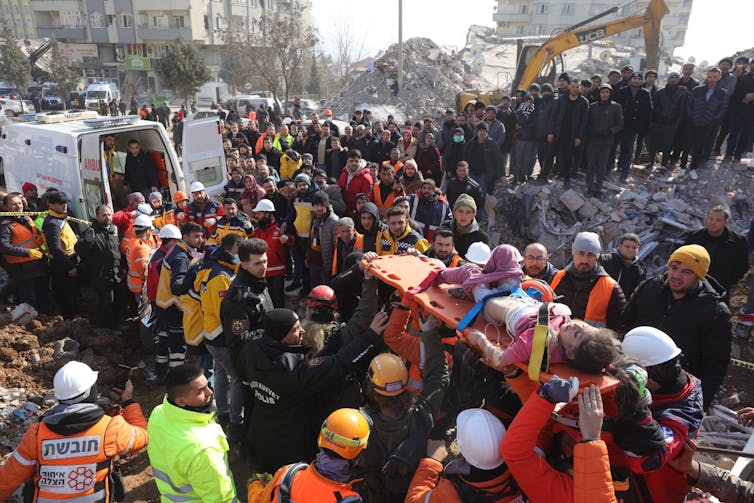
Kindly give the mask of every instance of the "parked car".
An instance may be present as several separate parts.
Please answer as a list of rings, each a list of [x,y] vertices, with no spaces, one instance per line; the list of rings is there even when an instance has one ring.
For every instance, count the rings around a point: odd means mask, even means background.
[[[44,110],[62,110],[65,108],[63,99],[55,94],[51,88],[42,88],[42,96],[40,102],[41,108]]]
[[[229,98],[224,104],[224,108],[229,109],[232,105],[238,111],[240,115],[245,115],[245,112],[247,105],[251,105],[255,111],[262,105],[266,108],[270,107],[278,111],[282,110],[280,103],[273,98],[269,98],[258,95],[240,95]]]
[[[201,119],[212,118],[217,118],[219,113],[215,110],[201,110],[188,115],[184,119],[184,121],[188,121]]]
[[[0,98],[0,105],[3,106],[6,116],[11,117],[24,113],[34,113],[35,109],[34,104],[28,100],[23,100],[23,111],[22,108],[22,101],[19,99],[12,99],[9,97]]]

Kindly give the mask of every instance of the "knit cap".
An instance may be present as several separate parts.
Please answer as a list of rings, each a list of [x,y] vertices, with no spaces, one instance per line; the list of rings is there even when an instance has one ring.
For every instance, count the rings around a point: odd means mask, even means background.
[[[287,309],[273,309],[264,313],[263,321],[263,328],[266,335],[279,342],[284,339],[299,319],[297,315],[294,311]]]
[[[599,237],[596,233],[590,232],[581,232],[577,234],[572,247],[572,253],[583,252],[591,253],[598,256],[601,252],[601,245]]]
[[[690,268],[696,275],[699,279],[703,279],[706,275],[708,271],[710,262],[710,256],[706,249],[699,245],[693,244],[683,246],[674,251],[671,255],[668,261],[668,265],[673,262],[680,262]]]
[[[461,194],[456,200],[453,206],[453,210],[461,206],[466,206],[472,208],[476,213],[477,207],[475,200],[470,195],[466,194]]]

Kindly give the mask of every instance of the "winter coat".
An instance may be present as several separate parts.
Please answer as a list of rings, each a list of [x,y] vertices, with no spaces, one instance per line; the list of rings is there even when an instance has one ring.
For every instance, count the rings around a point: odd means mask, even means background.
[[[478,222],[474,219],[467,229],[462,231],[458,229],[454,220],[450,222],[450,227],[453,232],[455,249],[464,259],[470,245],[475,242],[482,242],[490,246],[489,238],[486,233],[479,228]]]
[[[449,207],[452,208],[459,196],[463,194],[467,194],[473,198],[478,208],[482,207],[484,203],[484,197],[481,191],[480,185],[476,181],[469,177],[462,181],[455,177],[448,180],[445,192]]]
[[[410,218],[416,220],[422,227],[422,235],[431,241],[436,228],[448,224],[451,218],[451,213],[448,204],[441,198],[435,197],[433,201],[426,201],[423,197],[418,194],[414,194],[409,197],[410,208],[409,213]]]
[[[727,109],[728,100],[726,91],[718,85],[714,88],[709,100],[706,99],[706,94],[709,89],[707,85],[701,85],[692,90],[687,102],[687,113],[692,125],[700,127],[711,127],[717,124],[720,124],[724,117]]]
[[[707,274],[715,279],[726,291],[728,295],[737,282],[742,278],[749,269],[747,238],[739,233],[730,230],[726,227],[720,237],[711,237],[705,227],[686,236],[685,244],[697,244],[703,246],[709,254],[711,259],[709,269]]]
[[[29,231],[39,234],[32,219],[26,216],[18,217],[7,217],[0,220],[0,255],[23,257],[28,257],[31,249],[19,246],[14,243],[13,224],[24,226]],[[49,272],[47,259],[44,257],[41,259],[15,263],[7,263],[4,259],[2,266],[14,279],[21,280],[45,276]],[[39,249],[38,244],[33,247]]]
[[[593,288],[601,276],[609,276],[602,266],[598,265],[591,271],[585,275],[576,275],[572,263],[566,269],[563,278],[554,289],[556,294],[563,297],[560,301],[571,309],[574,318],[586,319],[587,309]],[[605,322],[607,327],[615,329],[619,325],[621,313],[626,305],[626,298],[619,284],[615,282],[607,307]]]
[[[81,258],[83,267],[88,273],[93,284],[115,284],[120,283],[120,272],[121,258],[117,228],[113,225],[106,227],[96,221],[92,225],[91,229],[84,233],[94,233],[94,240],[91,244],[83,238],[76,243],[75,249]]]
[[[403,185],[405,194],[408,195],[415,193],[419,190],[424,179],[423,175],[420,171],[416,170],[414,177],[409,178],[405,175],[405,171],[399,178],[399,182]]]
[[[536,141],[536,130],[538,110],[535,106],[532,110],[525,110],[523,106],[521,106],[515,111],[516,123],[515,137],[517,141]]]
[[[623,114],[621,106],[615,102],[603,103],[598,101],[589,105],[587,130],[586,134],[587,138],[587,144],[604,145],[610,145],[614,142],[614,138],[623,128]]]
[[[502,141],[499,145],[500,151],[502,153],[509,153],[512,148],[514,137],[513,131],[515,131],[516,123],[515,114],[513,110],[510,110],[506,112],[497,111],[497,120],[504,126],[504,137]],[[492,133],[490,129],[490,137]]]
[[[415,158],[417,153],[418,145],[417,140],[412,137],[407,147],[402,139],[398,142],[397,147],[399,149],[400,155],[399,160],[403,162],[411,158]]]
[[[584,139],[588,122],[588,112],[589,104],[586,98],[579,96],[573,106],[570,131],[570,138],[563,138],[562,140],[572,144],[575,139]],[[563,96],[556,101],[553,117],[548,134],[554,134],[557,142],[560,142],[562,134],[567,130],[563,123],[566,111],[567,102],[572,100],[567,96]]]
[[[489,138],[493,140],[497,145],[501,146],[505,143],[507,135],[512,134],[515,128],[507,129],[505,125],[500,120],[494,119],[491,123],[487,122],[488,130],[489,134]]]
[[[620,104],[623,110],[624,131],[631,132],[646,133],[652,116],[652,99],[649,93],[646,89],[640,87],[634,95],[632,92],[633,87],[627,86],[613,93],[613,100]]]
[[[329,205],[327,211],[322,218],[313,217],[310,235],[310,247],[307,251],[309,257],[318,248],[321,255],[325,278],[329,280],[333,260],[335,241],[335,230],[338,218],[333,212]]]
[[[417,153],[416,160],[419,172],[421,172],[424,178],[425,179],[432,178],[439,186],[443,173],[443,166],[442,157],[439,150],[436,146],[432,145],[432,146],[423,148]]]
[[[514,478],[532,503],[547,503],[552,501],[585,503],[593,502],[616,503],[616,498],[614,492],[607,447],[602,440],[575,443],[573,450],[573,476],[559,471],[549,464],[546,458],[538,453],[535,449],[540,434],[550,419],[555,406],[535,392],[527,401],[515,417],[501,443],[500,452]]]
[[[371,192],[373,181],[368,169],[362,168],[354,173],[349,181],[349,173],[348,169],[344,169],[341,173],[338,183],[345,201],[348,215],[353,214],[355,210],[355,198],[359,193],[368,194]]]
[[[536,123],[536,136],[539,141],[545,141],[554,119],[554,114],[556,103],[556,98],[553,96],[549,98],[541,97],[535,101],[535,106],[538,111]]]
[[[730,357],[732,329],[730,311],[723,301],[723,288],[708,276],[690,292],[680,299],[674,299],[667,281],[667,273],[646,280],[638,286],[623,312],[621,323],[624,332],[638,326],[653,326],[667,333],[682,351],[681,363],[686,371],[701,379],[702,384],[705,408],[710,404],[726,373]]]
[[[612,278],[616,280],[623,290],[626,299],[629,299],[636,288],[640,283],[646,279],[646,273],[643,262],[637,258],[628,264],[616,250],[615,252],[608,254],[601,254],[598,259],[598,262]]]
[[[666,87],[657,91],[653,98],[653,104],[652,123],[671,125],[677,126],[685,115],[686,108],[686,104],[689,94],[684,88],[677,86],[674,88]]]
[[[472,177],[478,180],[484,180],[487,194],[494,194],[494,186],[499,173],[503,171],[503,166],[500,148],[497,144],[488,137],[482,144],[475,138],[467,142],[465,156]]]

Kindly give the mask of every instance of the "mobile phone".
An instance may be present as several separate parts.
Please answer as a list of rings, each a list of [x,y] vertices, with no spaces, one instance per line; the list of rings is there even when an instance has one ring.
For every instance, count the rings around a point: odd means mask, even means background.
[[[116,373],[115,378],[114,387],[121,390],[125,389],[125,385],[130,378],[132,373],[132,367],[122,364],[118,364]]]

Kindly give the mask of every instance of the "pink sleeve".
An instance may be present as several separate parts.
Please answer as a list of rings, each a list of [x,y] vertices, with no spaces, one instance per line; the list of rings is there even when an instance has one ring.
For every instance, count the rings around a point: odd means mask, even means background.
[[[482,271],[477,267],[472,265],[471,267],[464,266],[457,268],[443,269],[439,274],[435,282],[437,284],[441,284],[445,283],[461,285],[468,278],[478,276]]]

